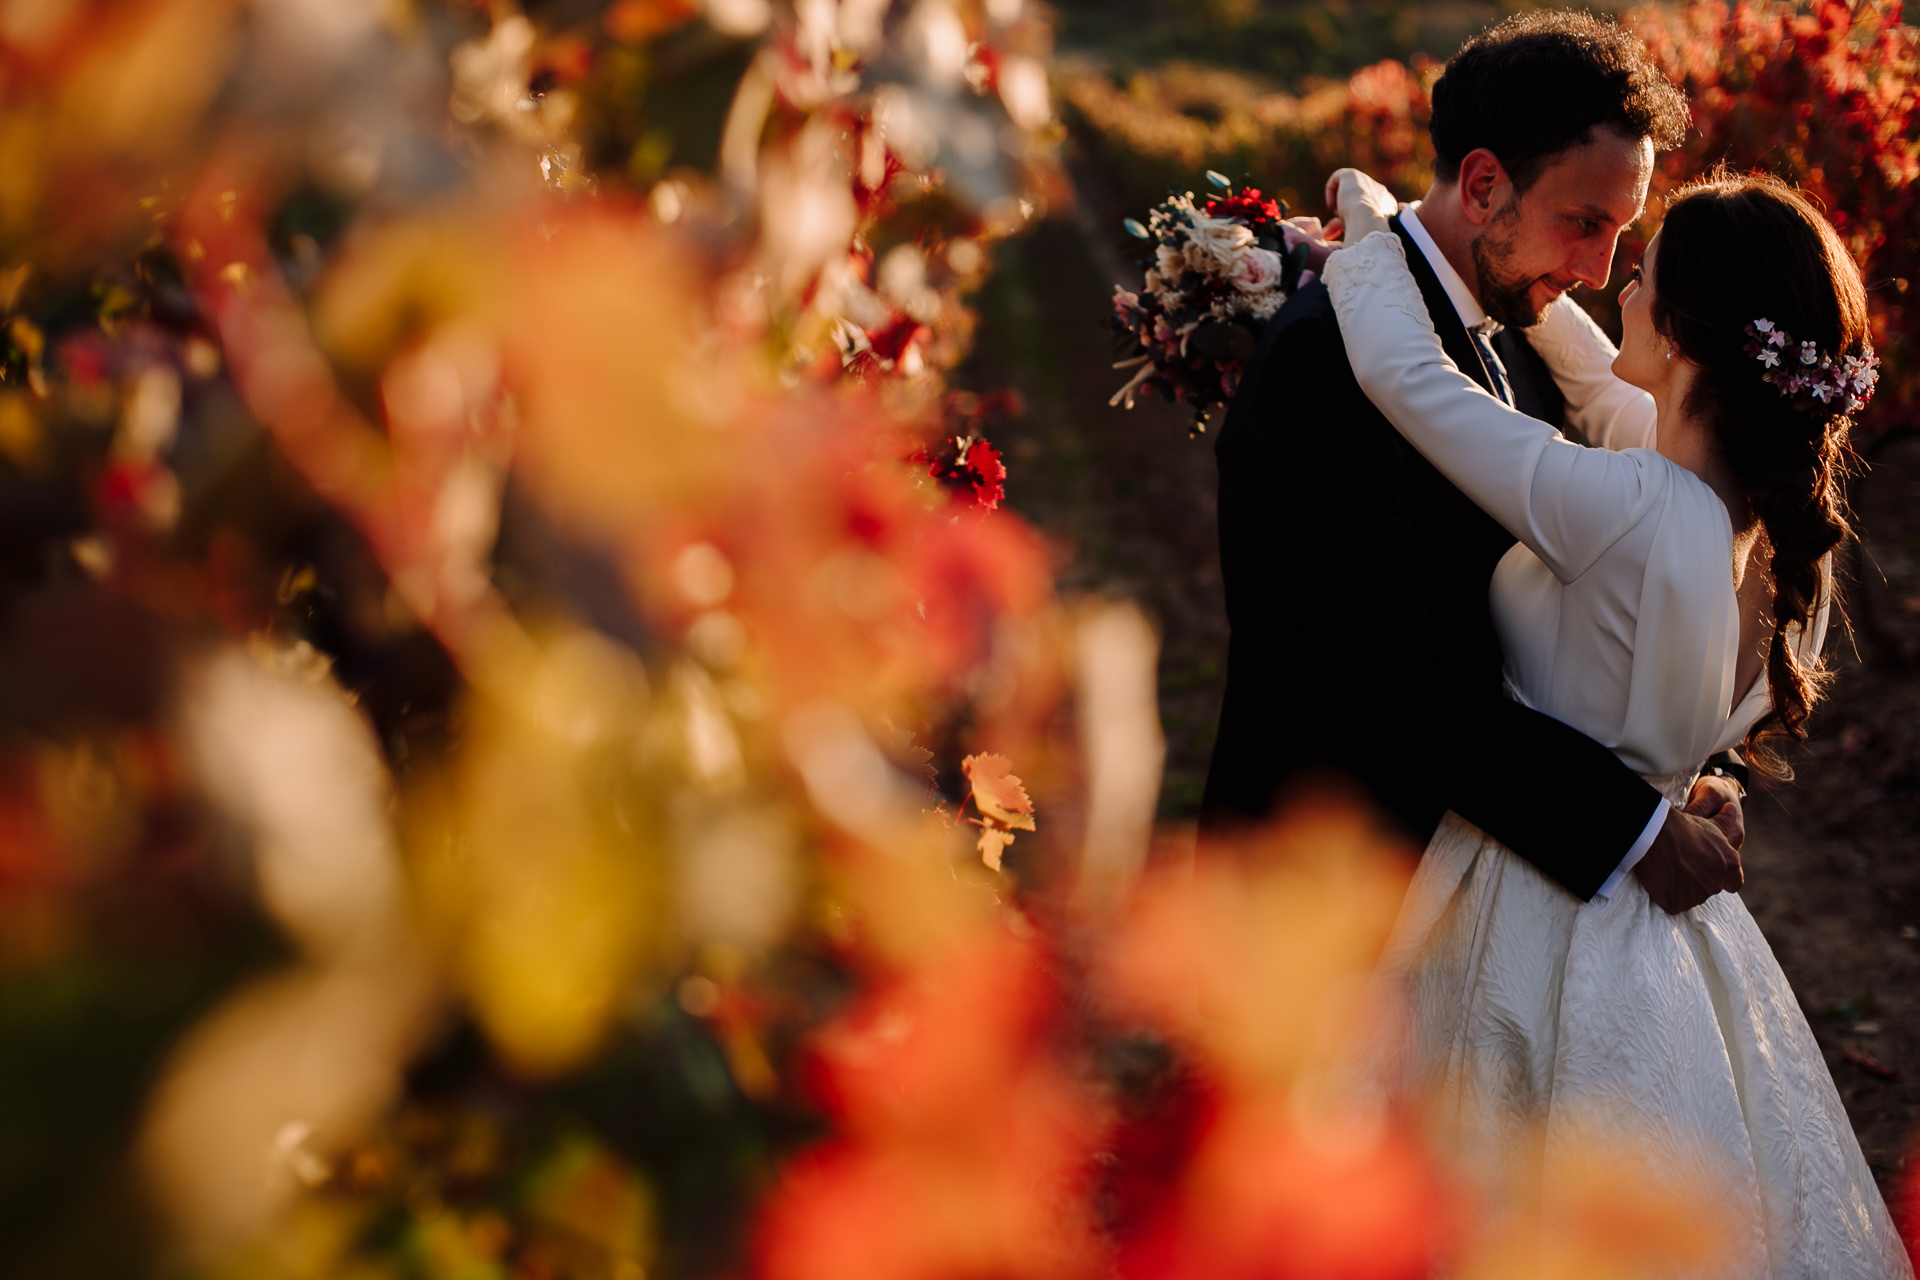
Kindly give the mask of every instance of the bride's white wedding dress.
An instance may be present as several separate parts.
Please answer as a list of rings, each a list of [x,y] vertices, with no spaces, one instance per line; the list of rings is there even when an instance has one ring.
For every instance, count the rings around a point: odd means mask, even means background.
[[[1738,1240],[1721,1274],[1744,1277],[1910,1277],[1913,1273],[1812,1034],[1771,951],[1739,897],[1725,893],[1678,917],[1657,909],[1631,875],[1607,899],[1582,903],[1477,828],[1450,813],[1423,856],[1387,952],[1386,969],[1411,1008],[1411,1035],[1387,1070],[1405,1085],[1435,1092],[1464,1137],[1508,1158],[1529,1149],[1550,1179],[1584,1158],[1596,1137],[1630,1143],[1652,1169],[1716,1197]],[[1652,450],[1653,401],[1611,376],[1612,346],[1578,307],[1563,297],[1529,336],[1563,385],[1575,422],[1600,448],[1582,448],[1482,391],[1444,355],[1397,236],[1378,232],[1330,258],[1325,273],[1356,378],[1395,426],[1450,479],[1521,540],[1495,572],[1490,596],[1514,696],[1603,742],[1675,802],[1684,803],[1698,764],[1714,751],[1737,744],[1769,705],[1764,676],[1738,698],[1733,687],[1740,618],[1731,574],[1733,528],[1723,503],[1698,477]],[[1826,617],[1796,641],[1816,653]]]

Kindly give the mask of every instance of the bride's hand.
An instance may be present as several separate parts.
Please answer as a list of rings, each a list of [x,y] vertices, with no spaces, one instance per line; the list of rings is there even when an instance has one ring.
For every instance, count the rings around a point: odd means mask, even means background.
[[[1341,224],[1343,244],[1354,244],[1371,232],[1389,230],[1389,219],[1399,210],[1399,203],[1386,187],[1358,169],[1341,167],[1328,178],[1325,194],[1327,203],[1337,210],[1337,221]]]
[[[1654,904],[1670,914],[1678,914],[1698,905],[1717,892],[1738,892],[1745,880],[1738,852],[1744,841],[1744,818],[1737,787],[1728,779],[1708,776],[1696,782],[1686,807],[1671,811],[1644,858],[1633,869]]]

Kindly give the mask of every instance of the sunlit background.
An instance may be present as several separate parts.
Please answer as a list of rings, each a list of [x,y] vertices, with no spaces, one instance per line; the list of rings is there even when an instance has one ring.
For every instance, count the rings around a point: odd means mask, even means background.
[[[1112,286],[1138,280],[1122,221],[1214,168],[1309,211],[1329,169],[1358,163],[1412,199],[1426,186],[1426,94],[1447,52],[1504,11],[1495,5],[1291,4],[1265,0],[550,0],[0,0],[0,1273],[25,1277],[775,1277],[790,1280],[1107,1276],[1625,1276],[1712,1263],[1720,1223],[1624,1150],[1552,1171],[1471,1167],[1427,1116],[1350,1087],[1353,1055],[1395,1031],[1395,1010],[1367,983],[1413,853],[1337,806],[1298,811],[1240,847],[1195,852],[1191,830],[1216,716],[1226,639],[1213,538],[1211,446],[1179,404],[1113,409]],[[1662,165],[1661,190],[1719,158],[1771,167],[1817,194],[1864,265],[1885,377],[1867,427],[1853,642],[1794,789],[1752,802],[1748,895],[1800,993],[1890,1199],[1920,1114],[1920,446],[1912,427],[1920,385],[1920,38],[1891,4],[1647,7],[1624,14],[1694,101],[1697,133]]]

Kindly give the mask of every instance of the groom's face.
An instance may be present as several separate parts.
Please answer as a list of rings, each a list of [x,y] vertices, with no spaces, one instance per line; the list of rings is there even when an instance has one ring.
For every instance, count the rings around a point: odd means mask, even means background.
[[[1471,241],[1481,305],[1488,314],[1507,326],[1528,327],[1538,323],[1553,300],[1579,282],[1598,289],[1606,284],[1619,234],[1642,213],[1652,173],[1653,150],[1647,138],[1632,138],[1603,127],[1588,139],[1550,158],[1526,192],[1516,194],[1509,183],[1480,234]]]

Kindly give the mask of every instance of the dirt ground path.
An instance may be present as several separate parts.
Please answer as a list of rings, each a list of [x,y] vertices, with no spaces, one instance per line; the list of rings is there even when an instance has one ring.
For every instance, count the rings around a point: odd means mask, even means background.
[[[1750,798],[1747,902],[1772,942],[1813,1026],[1876,1174],[1891,1195],[1920,1126],[1920,716],[1920,439],[1882,450],[1860,495],[1870,584],[1856,593],[1858,655],[1842,637],[1830,645],[1840,671],[1833,696],[1815,719],[1813,742],[1797,756],[1797,782]],[[1009,505],[1055,540],[1068,555],[1062,586],[1138,600],[1161,627],[1160,699],[1169,753],[1161,815],[1179,823],[1196,811],[1218,714],[1227,639],[1214,530],[1214,464],[1210,438],[1187,439],[1185,411],[1151,400],[1128,412],[1105,406],[1120,381],[1105,320],[1114,264],[1128,248],[1114,215],[1111,239],[1099,217],[1068,212],[1003,248],[998,274],[980,297],[980,347],[961,380],[975,387],[1018,386],[1027,398],[1026,416],[991,433],[1009,455]]]
[[[1796,781],[1751,803],[1746,899],[1787,973],[1822,1045],[1865,1150],[1884,1186],[1891,1188],[1920,1139],[1920,439],[1905,436],[1871,450],[1872,464],[1854,491],[1862,536],[1849,596],[1855,632],[1830,639],[1827,651],[1837,671],[1832,695],[1814,718],[1809,742],[1794,755]]]

